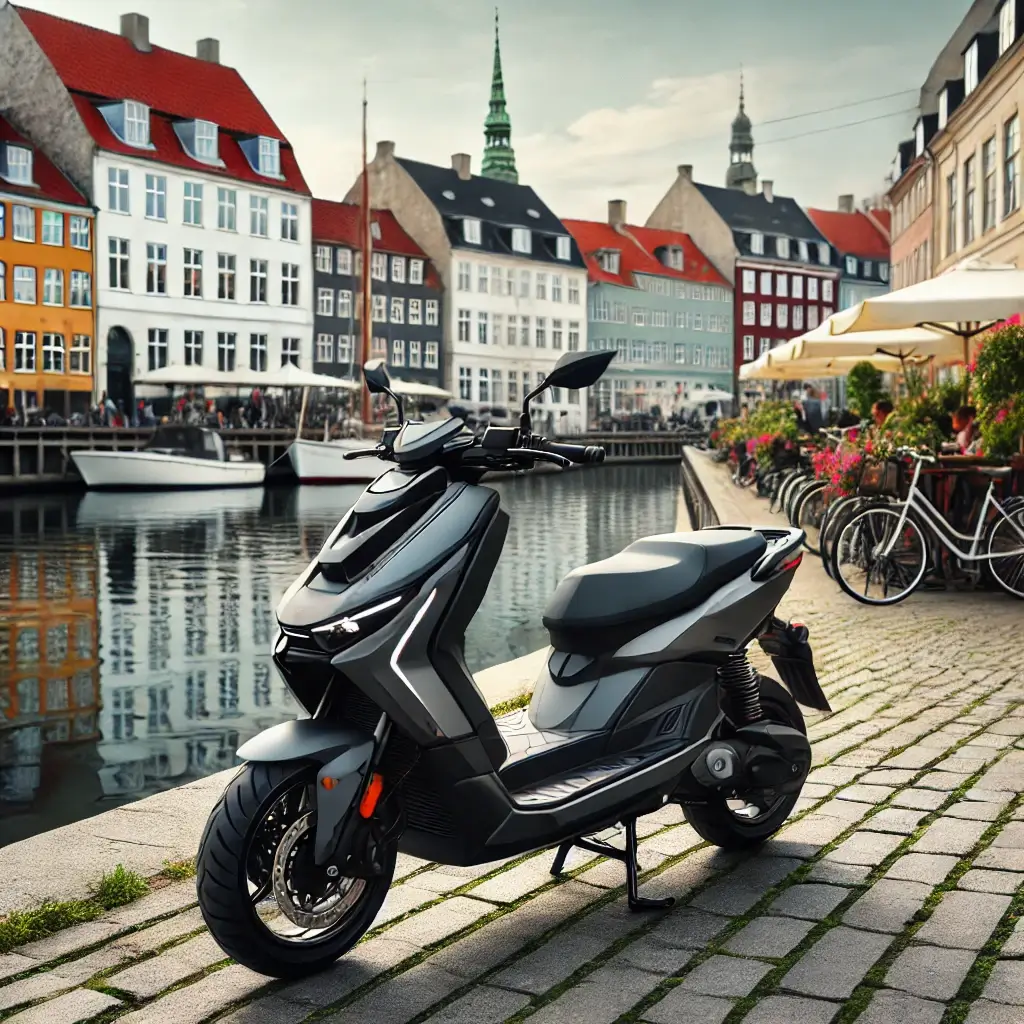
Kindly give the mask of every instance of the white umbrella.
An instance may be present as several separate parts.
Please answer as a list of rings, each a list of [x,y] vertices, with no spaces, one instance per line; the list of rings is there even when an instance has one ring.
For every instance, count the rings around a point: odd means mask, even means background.
[[[441,400],[447,400],[453,398],[452,393],[438,387],[423,383],[392,378],[390,384],[392,390],[396,395],[404,397],[435,398]]]
[[[356,391],[360,386],[348,379],[305,371],[289,363],[279,369],[268,371],[254,371],[244,368],[227,372],[201,366],[175,364],[136,377],[136,383],[148,385],[181,386],[253,387],[306,387],[339,388]]]
[[[890,329],[833,334],[829,320],[818,327],[770,351],[769,355],[771,366],[783,362],[797,362],[848,359],[875,363],[875,357],[890,357],[898,363],[902,360],[920,361],[931,358],[937,366],[943,366],[963,359],[963,346],[960,338],[948,331],[929,327],[914,327],[898,330]]]
[[[874,353],[863,356],[828,359],[782,360],[777,362],[772,358],[761,357],[753,362],[742,365],[739,372],[739,380],[764,380],[787,381],[813,380],[847,376],[854,366],[866,361],[882,372],[899,373],[902,367],[901,361],[894,357]],[[768,356],[774,356],[774,351]]]
[[[734,397],[732,393],[726,392],[720,389],[712,388],[693,388],[688,391],[690,401],[732,401]]]
[[[194,365],[173,364],[146,373],[136,378],[135,383],[147,385],[218,386],[229,387],[242,386],[234,374]]]
[[[349,379],[302,370],[290,362],[280,368],[260,376],[258,381],[253,381],[264,387],[312,387],[342,389],[352,391],[359,390],[361,385]]]

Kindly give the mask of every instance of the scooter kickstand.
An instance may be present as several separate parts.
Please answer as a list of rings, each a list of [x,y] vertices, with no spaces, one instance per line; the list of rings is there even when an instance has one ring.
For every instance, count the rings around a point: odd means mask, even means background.
[[[627,878],[627,899],[630,910],[634,911],[664,909],[672,907],[676,900],[672,897],[657,899],[641,897],[638,892],[638,872],[636,819],[632,819],[625,822],[626,842],[623,859],[625,863]]]

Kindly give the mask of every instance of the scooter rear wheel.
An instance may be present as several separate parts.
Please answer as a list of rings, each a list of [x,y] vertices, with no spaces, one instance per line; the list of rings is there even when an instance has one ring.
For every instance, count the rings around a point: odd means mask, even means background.
[[[197,858],[197,890],[201,913],[215,940],[230,957],[254,971],[275,978],[297,978],[325,969],[355,945],[372,924],[386,897],[395,869],[398,848],[392,842],[383,852],[383,874],[369,879],[347,878],[313,863],[311,847],[317,814],[311,793],[315,790],[317,768],[309,763],[246,764],[229,785],[208,819]]]
[[[705,805],[683,805],[684,817],[703,839],[723,849],[738,850],[755,847],[765,842],[779,830],[791,813],[799,798],[797,794],[779,794],[766,807],[760,807],[756,800],[739,809],[731,808],[728,798],[710,799]],[[765,719],[796,729],[806,734],[806,727],[799,707],[788,691],[773,679],[760,676],[761,707]],[[756,815],[742,813],[751,807],[759,811]]]

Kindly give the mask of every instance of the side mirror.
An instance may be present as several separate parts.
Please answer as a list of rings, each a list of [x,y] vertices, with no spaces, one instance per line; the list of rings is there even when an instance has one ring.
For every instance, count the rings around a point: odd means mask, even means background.
[[[363,374],[368,390],[371,394],[386,394],[394,401],[397,408],[399,426],[404,423],[404,411],[402,401],[392,389],[390,378],[387,371],[385,359],[377,359],[366,362],[363,368]]]
[[[579,390],[593,386],[602,376],[616,355],[616,350],[596,352],[565,352],[545,380],[545,386]]]

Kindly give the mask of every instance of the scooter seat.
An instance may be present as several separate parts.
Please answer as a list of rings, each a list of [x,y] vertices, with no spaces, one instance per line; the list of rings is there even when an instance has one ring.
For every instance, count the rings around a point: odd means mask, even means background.
[[[553,647],[558,651],[594,654],[608,651],[662,622],[697,607],[725,585],[751,569],[768,548],[766,538],[756,531],[706,530],[697,532],[660,535],[638,540],[613,557],[574,569],[559,583],[542,617]]]

